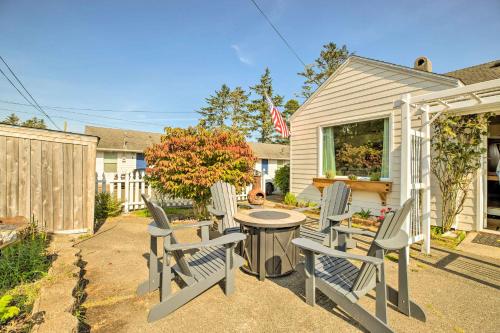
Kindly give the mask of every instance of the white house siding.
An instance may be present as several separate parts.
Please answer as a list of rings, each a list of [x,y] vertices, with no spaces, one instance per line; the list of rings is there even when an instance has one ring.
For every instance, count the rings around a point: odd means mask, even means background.
[[[122,174],[130,172],[136,169],[136,152],[117,152],[117,173]],[[104,171],[104,151],[97,151],[96,156],[96,172],[100,177]]]
[[[312,184],[312,178],[320,176],[321,170],[319,163],[320,135],[320,127],[378,118],[389,117],[391,130],[390,141],[390,179],[393,183],[392,192],[388,195],[387,206],[395,208],[400,205],[400,165],[401,111],[394,108],[394,101],[398,100],[402,94],[409,93],[417,95],[458,86],[451,82],[406,70],[388,66],[357,58],[353,58],[338,71],[305,104],[291,121],[291,130],[292,134],[290,151],[291,167],[291,191],[303,200],[320,201],[320,193]],[[375,214],[381,209],[379,196],[375,193],[355,191],[352,198],[352,209],[357,212],[362,208],[371,210]],[[460,220],[460,228],[469,229],[474,224],[475,202],[473,194],[467,201]],[[432,187],[433,220],[436,216],[436,189]]]

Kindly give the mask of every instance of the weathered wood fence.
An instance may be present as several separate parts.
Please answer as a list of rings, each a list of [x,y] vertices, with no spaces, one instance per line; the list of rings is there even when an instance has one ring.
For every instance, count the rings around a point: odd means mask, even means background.
[[[124,213],[133,210],[141,209],[145,207],[144,203],[140,195],[144,193],[151,197],[151,196],[155,197],[154,191],[144,178],[145,174],[144,172],[133,172],[124,174],[110,173],[96,174],[95,181],[95,185],[96,193],[107,192],[121,202],[122,202]],[[192,206],[191,200],[185,199],[163,198],[162,201],[162,205],[174,207],[188,207]],[[247,196],[247,190],[245,193],[237,194],[237,200],[246,200]]]
[[[39,226],[49,232],[93,232],[94,220],[94,202],[95,164],[97,137],[63,132],[4,125],[0,125],[0,216],[23,216],[29,219],[34,219]]]

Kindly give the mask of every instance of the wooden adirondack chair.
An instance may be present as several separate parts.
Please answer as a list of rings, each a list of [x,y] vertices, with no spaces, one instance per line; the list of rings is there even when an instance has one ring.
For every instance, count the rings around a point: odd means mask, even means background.
[[[350,220],[353,214],[348,212],[349,204],[349,199],[352,189],[343,182],[338,181],[324,188],[321,200],[320,207],[319,229],[315,230],[302,226],[300,230],[301,237],[307,238],[332,248],[337,245],[337,233],[332,231],[332,226],[337,226],[344,220],[348,220],[348,226],[351,227],[351,222]],[[349,248],[356,247],[355,242],[348,237],[345,242]],[[301,208],[296,211],[303,211],[311,208]]]
[[[140,295],[160,289],[160,303],[154,306],[149,312],[148,323],[157,320],[169,314],[196,297],[221,280],[225,280],[225,294],[230,295],[234,290],[235,270],[243,265],[244,259],[235,253],[235,248],[238,243],[246,238],[245,234],[235,233],[208,240],[208,227],[213,223],[209,221],[204,221],[193,224],[172,227],[163,209],[149,200],[146,196],[142,195],[148,209],[154,220],[148,227],[151,240],[149,264],[149,279],[139,285],[136,294]],[[202,243],[179,243],[175,236],[175,230],[182,228],[190,228],[193,227],[202,227]],[[171,281],[176,275],[186,284],[178,291],[172,294]],[[157,246],[157,238],[164,238],[163,249],[163,259],[158,261]],[[196,253],[190,256],[186,255],[185,250],[198,249]],[[175,259],[175,266],[171,262],[172,255]]]
[[[306,282],[306,302],[310,305],[315,306],[315,292],[317,288],[330,298],[370,332],[393,332],[387,322],[387,300],[395,305],[400,312],[425,322],[426,318],[423,310],[417,305],[409,300],[408,283],[408,270],[406,258],[408,243],[408,235],[401,229],[414,201],[410,199],[399,209],[386,217],[375,235],[374,240],[366,256],[349,253],[328,248],[308,239],[303,238],[293,239],[293,243],[304,251],[305,259],[303,266]],[[399,252],[399,270],[398,291],[386,285],[384,267],[384,255],[391,250]],[[358,304],[359,299],[372,290],[376,290],[376,312],[375,316]],[[362,262],[361,268],[356,267],[348,260],[356,260]]]
[[[226,234],[240,231],[240,224],[234,220],[234,216],[237,212],[238,206],[243,206],[237,203],[236,189],[233,185],[220,181],[219,181],[210,187],[213,205],[208,205],[207,209],[212,216],[217,220],[218,230],[221,234]],[[253,208],[253,205],[242,205],[248,208]]]

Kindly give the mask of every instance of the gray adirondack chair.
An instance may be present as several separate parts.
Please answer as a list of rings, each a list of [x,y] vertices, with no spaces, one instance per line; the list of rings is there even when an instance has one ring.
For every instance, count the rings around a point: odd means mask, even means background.
[[[148,227],[151,240],[149,264],[149,279],[138,286],[137,294],[141,295],[160,289],[160,302],[151,309],[148,316],[148,322],[152,322],[169,314],[196,297],[220,281],[224,280],[225,286],[225,294],[229,295],[234,292],[235,270],[243,265],[244,259],[235,253],[235,248],[238,243],[246,238],[245,234],[235,233],[208,240],[208,228],[212,222],[206,221],[175,227],[171,225],[163,209],[143,195],[143,199],[154,220]],[[179,243],[175,235],[175,230],[182,228],[190,228],[193,227],[202,227],[202,243]],[[176,276],[180,277],[184,285],[178,292],[172,294],[171,280]],[[157,246],[157,238],[163,238],[163,259],[158,261]],[[185,250],[199,249],[195,254],[187,256]],[[173,256],[176,264],[170,263]]]
[[[372,332],[393,332],[387,323],[387,301],[395,305],[400,312],[425,322],[426,318],[424,311],[409,299],[408,284],[408,270],[406,258],[406,254],[408,243],[408,235],[401,229],[413,203],[411,198],[399,209],[386,217],[376,234],[367,255],[359,255],[336,250],[323,246],[311,240],[303,238],[293,239],[293,243],[304,251],[305,262],[299,269],[303,269],[306,279],[305,285],[306,301],[309,305],[315,306],[315,294],[316,288],[320,290],[348,313],[365,328]],[[399,252],[399,268],[398,291],[386,285],[384,267],[384,255],[390,250]],[[375,316],[358,304],[359,299],[372,290],[376,289],[376,307]],[[359,269],[348,260],[357,260],[363,263]]]
[[[349,211],[349,198],[352,190],[344,182],[338,181],[324,188],[320,204],[319,229],[315,230],[302,226],[300,230],[301,237],[307,238],[332,248],[338,244],[337,239],[337,233],[332,231],[332,226],[337,226],[344,220],[348,220],[348,227],[351,227],[351,218],[353,214]],[[356,247],[355,242],[348,237],[346,237],[345,242],[349,248]],[[303,211],[311,208],[301,208],[296,211]]]
[[[219,181],[210,187],[213,205],[208,205],[207,209],[212,216],[217,220],[218,230],[221,234],[226,234],[240,231],[240,224],[234,220],[234,216],[237,212],[238,206],[244,206],[248,208],[253,208],[253,205],[243,205],[238,203],[237,199],[235,186],[221,181]]]

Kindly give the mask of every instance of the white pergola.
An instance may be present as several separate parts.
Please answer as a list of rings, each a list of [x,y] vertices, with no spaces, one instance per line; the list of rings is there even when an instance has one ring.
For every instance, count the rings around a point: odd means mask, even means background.
[[[416,96],[405,94],[394,104],[401,109],[401,192],[400,199],[402,204],[409,198],[415,198],[415,205],[405,226],[410,237],[410,244],[419,241],[423,241],[422,252],[430,254],[430,229],[431,197],[430,178],[431,174],[430,165],[431,160],[430,131],[432,122],[440,115],[444,113],[471,114],[489,112],[500,113],[500,79],[493,80]]]

